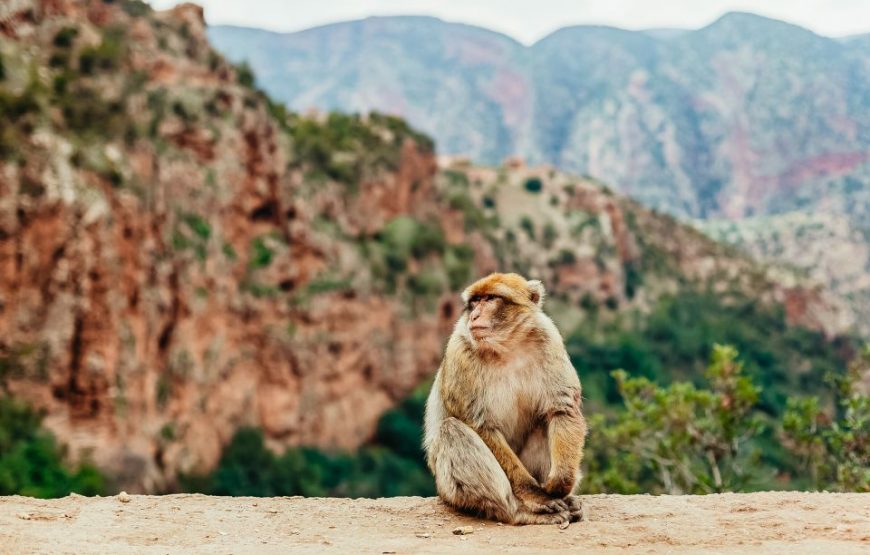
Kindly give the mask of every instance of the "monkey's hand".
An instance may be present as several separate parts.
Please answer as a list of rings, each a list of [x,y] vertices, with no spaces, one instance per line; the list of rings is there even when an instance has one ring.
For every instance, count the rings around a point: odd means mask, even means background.
[[[515,494],[528,511],[535,513],[557,513],[564,512],[569,510],[569,505],[561,499],[555,498],[549,495],[541,488],[535,484],[527,484],[517,488]]]
[[[574,522],[582,521],[586,520],[581,500],[579,496],[575,495],[569,495],[563,500],[569,505],[570,521]]]
[[[560,474],[552,474],[544,484],[542,489],[550,496],[560,498],[565,498],[571,494],[577,481],[574,473],[564,472]]]

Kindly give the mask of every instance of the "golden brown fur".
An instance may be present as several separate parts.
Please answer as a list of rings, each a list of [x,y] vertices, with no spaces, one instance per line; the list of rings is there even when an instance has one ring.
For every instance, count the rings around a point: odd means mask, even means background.
[[[586,427],[581,411],[579,379],[567,356],[561,336],[552,321],[541,310],[545,291],[539,281],[528,281],[516,274],[493,274],[471,285],[461,296],[466,306],[453,331],[427,403],[424,446],[440,497],[456,507],[512,524],[561,523],[581,518],[580,499],[571,494],[579,481]]]

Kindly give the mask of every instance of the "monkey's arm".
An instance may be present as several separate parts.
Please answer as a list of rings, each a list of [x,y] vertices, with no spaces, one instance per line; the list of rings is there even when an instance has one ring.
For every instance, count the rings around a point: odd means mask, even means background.
[[[566,393],[550,413],[548,425],[548,439],[551,461],[550,473],[542,488],[549,494],[558,497],[564,497],[571,494],[578,480],[586,433],[586,423],[581,411],[580,391],[579,387],[569,387]]]

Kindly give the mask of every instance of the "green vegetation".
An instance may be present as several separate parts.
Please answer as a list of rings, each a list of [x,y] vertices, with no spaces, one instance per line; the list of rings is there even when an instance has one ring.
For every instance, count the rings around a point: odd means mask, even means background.
[[[79,70],[86,75],[91,75],[98,72],[118,70],[125,52],[125,30],[120,27],[112,27],[105,30],[100,45],[93,47],[87,47],[82,50],[79,57]]]
[[[421,149],[430,151],[435,147],[431,139],[411,129],[402,119],[373,112],[366,116],[331,113],[323,120],[290,115],[285,126],[293,140],[295,155],[303,167],[354,188],[365,177],[378,170],[397,170],[401,156],[401,146],[406,139],[412,139]]]
[[[684,493],[704,493],[746,490],[758,476],[758,451],[746,448],[750,440],[758,435],[762,425],[760,417],[752,412],[760,391],[745,375],[734,348],[716,345],[713,350],[711,363],[706,372],[711,389],[700,389],[690,383],[681,382],[665,387],[658,386],[646,378],[630,378],[624,370],[616,370],[613,375],[624,401],[624,410],[611,420],[598,413],[590,419],[590,454],[587,458],[587,477],[584,487],[587,491],[647,492],[677,494]]]
[[[448,247],[442,230],[437,224],[413,219],[407,216],[400,216],[387,223],[379,233],[361,245],[363,258],[370,262],[373,276],[382,284],[385,291],[395,292],[406,276],[410,285],[419,292],[428,294],[440,292],[444,286],[436,286],[435,278],[409,274],[409,263],[412,259],[423,262],[431,256],[444,256],[450,251],[450,265],[447,271],[453,272],[454,278],[460,274],[470,272],[470,262],[467,251],[457,247]]]
[[[271,264],[274,256],[273,250],[267,246],[264,237],[256,237],[251,242],[251,254],[249,263],[249,267],[253,269],[263,268]]]
[[[703,386],[681,381],[663,387],[644,377],[631,377],[622,369],[611,373],[621,401],[603,412],[589,412],[590,434],[587,443],[583,492],[656,493],[700,493],[777,489],[799,486],[854,491],[868,491],[868,418],[870,414],[870,397],[857,392],[858,379],[870,364],[870,349],[850,367],[849,374],[835,381],[843,395],[840,406],[844,413],[839,422],[824,418],[817,409],[818,401],[788,400],[789,410],[784,419],[772,418],[758,407],[762,389],[751,380],[736,349],[730,346],[714,345]],[[193,491],[231,495],[322,495],[375,497],[397,495],[432,495],[434,490],[421,447],[423,411],[430,384],[423,384],[397,408],[382,415],[374,441],[354,453],[327,453],[307,447],[293,448],[278,457],[264,448],[261,431],[242,429],[224,451],[219,468],[209,476],[185,479],[186,487]],[[788,483],[770,459],[763,456],[766,449],[804,456],[800,467],[790,468],[797,478]],[[805,483],[799,476],[810,471],[815,483]]]
[[[801,457],[803,465],[810,477],[810,485],[816,489],[870,492],[870,395],[859,390],[859,384],[870,372],[870,345],[850,364],[846,376],[830,376],[829,380],[836,386],[839,394],[839,403],[836,411],[823,411],[816,397],[789,398],[783,421],[783,436],[787,448]]]
[[[781,415],[785,408],[786,396],[805,391],[824,391],[824,375],[841,373],[847,361],[842,356],[842,344],[829,342],[822,334],[797,327],[788,326],[781,308],[769,308],[749,298],[736,294],[724,298],[711,292],[687,289],[676,296],[663,297],[648,316],[633,323],[630,318],[604,325],[592,320],[566,336],[566,346],[574,364],[583,378],[587,397],[598,407],[619,403],[620,396],[615,382],[609,380],[609,373],[616,368],[623,368],[632,375],[645,377],[661,384],[683,379],[700,384],[712,344],[717,343],[731,344],[742,353],[748,375],[762,386],[760,406],[768,414]],[[832,396],[828,395],[824,402],[831,402]]]
[[[51,434],[41,428],[42,416],[19,402],[4,395],[0,399],[0,495],[16,494],[44,498],[61,497],[73,492],[87,495],[98,495],[105,492],[105,481],[98,471],[86,463],[70,469],[63,463],[64,453]]]
[[[196,256],[201,261],[205,261],[207,254],[207,245],[212,233],[211,227],[207,220],[197,214],[190,212],[180,212],[173,230],[171,241],[173,248],[179,252],[192,249]]]
[[[261,431],[249,428],[239,430],[224,451],[217,469],[207,476],[189,476],[182,479],[184,489],[217,495],[238,495],[261,496],[292,495],[354,497],[370,497],[412,495],[435,495],[434,484],[425,465],[420,445],[422,412],[428,387],[424,386],[418,389],[410,398],[395,409],[384,414],[380,422],[375,440],[355,453],[327,452],[305,447],[291,448],[278,456],[265,448]]]
[[[249,64],[245,61],[244,61],[235,66],[237,80],[240,85],[249,88],[253,88],[255,85],[256,78]]]
[[[540,178],[536,177],[531,177],[526,180],[524,186],[527,191],[531,193],[540,193],[543,187],[543,184]]]

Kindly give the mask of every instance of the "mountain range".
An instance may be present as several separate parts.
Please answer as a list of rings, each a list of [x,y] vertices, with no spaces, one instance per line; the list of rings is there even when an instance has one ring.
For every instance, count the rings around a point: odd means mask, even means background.
[[[495,164],[510,156],[598,179],[652,208],[698,222],[701,229],[766,261],[795,267],[818,279],[856,309],[862,330],[870,330],[870,201],[870,34],[833,39],[791,24],[747,13],[728,13],[702,29],[633,31],[597,26],[565,27],[528,46],[491,30],[424,17],[373,17],[284,34],[237,27],[212,27],[207,31],[214,45],[234,61],[248,60],[258,76],[258,85],[295,110],[378,111],[400,115],[435,139],[440,153],[466,157],[477,163]]]
[[[681,216],[737,218],[825,205],[835,191],[867,186],[870,161],[870,53],[865,35],[839,40],[823,37],[794,25],[746,13],[729,13],[702,29],[680,32],[632,31],[596,26],[565,27],[528,46],[491,30],[424,17],[374,17],[285,34],[235,27],[210,27],[209,36],[217,48],[236,61],[248,60],[258,76],[259,85],[295,110],[317,109],[356,112],[375,110],[400,115],[435,139],[441,153],[467,156],[476,162],[492,164],[514,155],[531,164],[548,163],[568,172],[600,178],[649,206]]]

